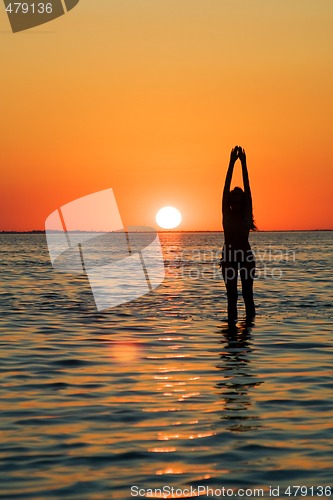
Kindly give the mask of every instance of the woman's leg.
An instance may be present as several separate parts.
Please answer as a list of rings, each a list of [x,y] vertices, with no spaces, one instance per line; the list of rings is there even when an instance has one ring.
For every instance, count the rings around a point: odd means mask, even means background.
[[[237,288],[238,270],[238,263],[228,263],[222,262],[222,273],[223,277],[226,287],[227,292],[228,308],[228,321],[237,321],[237,308],[238,292]]]
[[[241,280],[242,284],[242,293],[245,304],[246,314],[247,319],[255,318],[254,317],[256,313],[255,310],[255,306],[253,298],[253,285],[255,274],[255,260],[251,260],[241,264],[240,273]]]

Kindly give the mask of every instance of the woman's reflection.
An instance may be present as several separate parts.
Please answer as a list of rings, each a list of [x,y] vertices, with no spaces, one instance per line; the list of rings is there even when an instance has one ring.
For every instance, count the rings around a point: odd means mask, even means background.
[[[244,432],[252,430],[259,427],[259,418],[256,414],[251,399],[251,390],[261,384],[252,372],[251,361],[252,349],[252,335],[251,335],[253,323],[246,322],[240,326],[234,325],[221,326],[218,331],[224,338],[221,342],[223,349],[220,355],[221,361],[217,366],[223,376],[221,381],[216,384],[217,389],[224,402],[224,410],[221,418],[229,422],[227,429],[236,432]]]

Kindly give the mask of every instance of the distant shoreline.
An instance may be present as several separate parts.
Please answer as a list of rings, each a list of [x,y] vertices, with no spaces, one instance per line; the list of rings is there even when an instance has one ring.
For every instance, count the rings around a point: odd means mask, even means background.
[[[259,230],[254,232],[263,233],[288,232],[328,232],[333,231],[333,229],[292,229],[290,230],[281,229],[277,230]],[[223,233],[223,230],[186,230],[182,231],[170,230],[157,230],[158,233],[166,234],[171,233]],[[47,232],[44,230],[34,230],[30,231],[0,231],[0,234],[44,234]],[[103,233],[103,231],[99,232],[100,231],[67,231],[70,233]],[[50,233],[57,234],[62,233],[62,231],[50,231]],[[145,232],[144,230],[139,232]]]

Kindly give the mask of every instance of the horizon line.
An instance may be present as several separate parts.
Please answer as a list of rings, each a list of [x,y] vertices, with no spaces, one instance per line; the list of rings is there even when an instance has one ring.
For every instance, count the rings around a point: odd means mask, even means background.
[[[333,229],[327,228],[318,228],[316,229],[281,229],[261,230],[251,231],[251,233],[262,232],[316,232],[321,231],[325,232],[329,231],[333,231]],[[46,232],[54,233],[55,234],[61,233],[64,231],[58,230],[53,230],[49,231],[43,230],[0,230],[0,234],[46,234]],[[161,233],[224,233],[223,229],[219,230],[162,230],[156,229],[156,232]],[[91,230],[87,231],[79,230],[74,230],[72,231],[66,231],[69,233],[116,233],[122,231],[97,231]],[[146,232],[144,231],[126,231],[129,232]],[[148,230],[147,232],[152,232]]]

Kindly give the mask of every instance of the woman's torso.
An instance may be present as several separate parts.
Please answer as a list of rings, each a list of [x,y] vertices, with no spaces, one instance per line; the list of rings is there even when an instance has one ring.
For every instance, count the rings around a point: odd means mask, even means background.
[[[229,257],[227,260],[230,260],[233,254],[241,255],[241,251],[246,252],[251,251],[251,247],[248,240],[251,226],[252,219],[249,215],[239,214],[234,214],[231,212],[226,215],[225,214],[223,218],[224,240],[225,238],[224,247],[224,253],[227,249]],[[239,257],[235,257],[231,260],[239,260]]]

